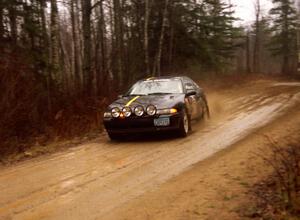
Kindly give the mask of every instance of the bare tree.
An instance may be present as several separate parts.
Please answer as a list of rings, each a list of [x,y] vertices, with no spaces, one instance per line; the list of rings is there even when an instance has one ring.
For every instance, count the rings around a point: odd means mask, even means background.
[[[51,76],[57,85],[61,86],[61,76],[59,72],[60,68],[59,55],[59,35],[58,12],[57,1],[55,0],[51,0],[51,23],[50,27],[51,47]]]
[[[91,51],[92,47],[91,40],[91,11],[92,7],[91,4],[91,0],[81,0],[82,6],[82,21],[83,41],[83,70],[83,74],[84,90],[85,94],[91,96],[93,93],[93,76],[91,68],[91,63],[92,65],[91,58]]]
[[[253,61],[253,69],[255,73],[260,73],[260,54],[261,36],[261,24],[260,26],[261,20],[261,5],[260,0],[256,0],[255,4],[255,16],[256,20],[255,21],[255,35],[254,42]]]
[[[149,40],[148,33],[149,19],[150,11],[151,9],[149,4],[149,0],[145,0],[145,14],[144,31],[144,44],[145,60],[146,72],[147,76],[150,76],[151,73],[150,72],[149,55]]]
[[[118,76],[119,88],[122,88],[124,81],[123,83],[124,78],[123,73],[124,68],[123,65],[123,48],[124,44],[123,33],[123,25],[122,8],[120,2],[120,0],[115,0],[113,1],[114,5],[114,27],[115,41],[116,51],[115,55],[117,60],[117,70]]]
[[[95,51],[96,69],[96,73],[97,91],[99,95],[103,93],[106,90],[103,86],[106,80],[105,76],[107,71],[107,59],[106,55],[107,51],[106,38],[106,24],[104,11],[103,0],[99,1],[99,7],[97,11],[96,12],[98,18],[97,27],[96,47]]]
[[[169,20],[170,24],[169,31],[170,38],[169,39],[169,43],[168,60],[168,64],[171,71],[172,68],[173,55],[174,47],[175,30],[174,18],[175,20],[173,13],[174,15],[174,9],[172,4],[170,4]],[[198,22],[197,20],[196,22]]]
[[[154,75],[160,76],[161,74],[161,60],[163,45],[164,38],[166,26],[167,24],[167,20],[168,10],[169,0],[165,0],[165,7],[163,12],[162,23],[161,31],[159,41],[158,49],[157,53],[156,60],[154,63],[153,74]]]
[[[75,83],[74,81],[76,93],[77,92],[81,91],[81,87],[80,66],[80,49],[79,45],[78,28],[78,24],[76,18],[76,14],[77,6],[76,8],[77,2],[77,0],[71,0],[70,9],[70,14],[72,27],[73,55],[73,70]]]

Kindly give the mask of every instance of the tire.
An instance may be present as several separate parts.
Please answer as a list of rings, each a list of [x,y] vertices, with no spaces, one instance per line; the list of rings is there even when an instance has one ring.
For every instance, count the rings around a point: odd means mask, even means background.
[[[107,132],[109,137],[112,141],[118,141],[122,140],[122,137],[124,137],[120,134],[118,134]]]
[[[178,133],[180,137],[186,137],[191,129],[190,117],[188,115],[186,109],[185,109],[181,111],[183,112],[182,113],[180,119],[180,123]]]

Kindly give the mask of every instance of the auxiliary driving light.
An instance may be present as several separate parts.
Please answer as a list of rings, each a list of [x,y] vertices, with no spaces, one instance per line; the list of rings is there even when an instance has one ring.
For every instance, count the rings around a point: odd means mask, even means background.
[[[119,108],[118,107],[114,107],[111,111],[111,113],[114,118],[118,118],[120,116],[121,112]]]
[[[136,108],[135,106],[134,113],[135,111],[135,115],[140,116],[142,116],[144,114],[144,110],[142,106],[137,106]]]
[[[149,105],[146,109],[146,111],[148,115],[152,116],[156,114],[156,107],[153,105]]]
[[[122,110],[124,116],[126,117],[130,117],[132,113],[131,108],[129,107],[124,107]]]

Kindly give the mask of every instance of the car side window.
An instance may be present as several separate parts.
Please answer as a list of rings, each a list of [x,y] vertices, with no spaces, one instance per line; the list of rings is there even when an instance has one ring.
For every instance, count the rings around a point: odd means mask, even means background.
[[[195,86],[191,83],[187,82],[186,84],[185,82],[185,89],[188,91],[195,90]]]

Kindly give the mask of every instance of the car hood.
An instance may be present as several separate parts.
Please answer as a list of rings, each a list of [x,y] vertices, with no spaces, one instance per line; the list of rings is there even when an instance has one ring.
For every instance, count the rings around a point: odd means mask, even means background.
[[[183,94],[169,94],[165,95],[155,95],[135,96],[127,96],[119,99],[115,101],[109,106],[109,110],[115,107],[122,108],[131,101],[134,100],[130,105],[130,107],[134,108],[136,106],[140,105],[144,107],[145,108],[149,105],[151,104],[155,106],[156,106],[157,109],[162,109],[176,107],[180,107],[184,102],[185,95]]]

